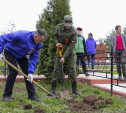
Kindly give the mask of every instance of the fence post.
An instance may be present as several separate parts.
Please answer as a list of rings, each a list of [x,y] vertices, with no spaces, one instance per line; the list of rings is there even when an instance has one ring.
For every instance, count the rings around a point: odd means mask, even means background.
[[[111,54],[110,52],[111,56],[111,90],[110,94],[112,97],[113,91],[113,50],[111,46]]]
[[[107,63],[106,66],[106,79],[107,77],[107,72],[108,74],[107,67]]]

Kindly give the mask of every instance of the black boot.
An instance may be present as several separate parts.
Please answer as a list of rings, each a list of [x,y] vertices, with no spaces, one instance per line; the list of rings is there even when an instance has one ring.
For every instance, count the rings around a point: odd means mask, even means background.
[[[126,76],[124,72],[123,75],[123,80],[126,81]]]
[[[76,94],[77,95],[81,95],[81,93],[77,90],[76,85],[77,85],[76,82],[73,82],[72,85],[72,92]]]
[[[3,96],[3,100],[7,102],[9,102],[13,100],[9,97],[5,96],[4,98]]]
[[[51,91],[50,89],[50,94],[53,94],[51,95],[55,94],[56,85],[56,81],[53,81],[52,84]]]
[[[39,99],[36,95],[34,95],[27,98],[30,99],[34,101],[41,102],[43,100]]]

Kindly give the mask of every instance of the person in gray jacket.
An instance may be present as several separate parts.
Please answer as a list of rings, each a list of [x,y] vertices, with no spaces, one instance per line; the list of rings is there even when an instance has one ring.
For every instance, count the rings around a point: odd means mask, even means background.
[[[123,73],[123,77],[125,81],[126,79],[126,36],[120,32],[122,32],[121,26],[119,25],[118,24],[115,28],[116,32],[116,35],[113,37],[112,42],[112,50],[114,55],[115,53],[115,59],[117,66],[117,71],[119,75],[118,79],[121,80],[122,79],[121,70],[122,68]]]

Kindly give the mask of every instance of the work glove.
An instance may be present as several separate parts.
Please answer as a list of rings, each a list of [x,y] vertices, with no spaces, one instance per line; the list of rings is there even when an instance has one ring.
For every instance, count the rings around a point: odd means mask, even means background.
[[[61,45],[61,46],[63,45],[59,43],[55,45],[57,46],[56,47]]]
[[[64,59],[63,56],[60,60],[61,63],[64,63]]]
[[[6,58],[1,54],[0,55],[0,60],[3,61],[2,58]]]
[[[28,74],[28,76],[30,79],[31,80],[27,79],[27,80],[32,83],[33,79],[33,74]]]

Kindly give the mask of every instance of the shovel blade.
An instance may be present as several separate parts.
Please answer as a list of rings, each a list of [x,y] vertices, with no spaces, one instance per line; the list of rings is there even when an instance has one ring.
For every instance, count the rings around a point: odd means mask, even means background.
[[[70,99],[69,91],[67,90],[62,90],[61,92],[60,90],[60,95],[61,99]]]

